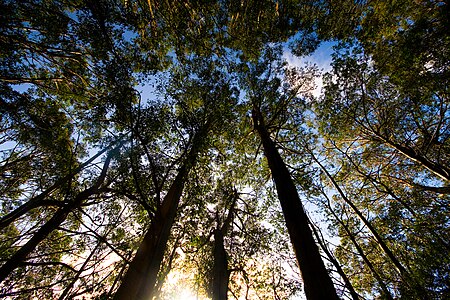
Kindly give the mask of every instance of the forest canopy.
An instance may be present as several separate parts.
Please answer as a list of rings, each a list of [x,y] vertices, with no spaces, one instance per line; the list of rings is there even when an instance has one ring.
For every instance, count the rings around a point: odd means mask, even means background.
[[[0,299],[187,299],[186,290],[197,299],[309,299],[450,299],[450,62],[449,5],[447,0],[406,1],[402,0],[329,0],[311,1],[289,0],[175,0],[0,0]],[[285,59],[290,54],[305,62],[325,43],[333,46],[330,69],[325,71],[310,63],[294,65]]]

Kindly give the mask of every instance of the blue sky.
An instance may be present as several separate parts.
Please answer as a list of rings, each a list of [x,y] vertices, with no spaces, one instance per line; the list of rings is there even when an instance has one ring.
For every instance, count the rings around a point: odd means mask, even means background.
[[[330,65],[332,60],[331,55],[333,51],[332,47],[337,43],[334,42],[322,42],[316,51],[309,56],[300,58],[294,55],[289,51],[286,50],[283,54],[284,59],[291,65],[300,67],[309,64],[314,64],[318,67],[322,74],[331,70],[331,66]],[[313,91],[314,96],[319,96],[323,85],[321,76],[316,81],[316,88],[314,92]]]

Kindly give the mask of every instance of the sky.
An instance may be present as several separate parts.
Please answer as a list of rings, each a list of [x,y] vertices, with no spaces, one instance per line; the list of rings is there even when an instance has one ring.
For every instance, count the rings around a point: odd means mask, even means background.
[[[332,48],[335,44],[334,42],[325,42],[321,43],[317,50],[309,56],[300,58],[294,55],[288,50],[284,51],[283,56],[289,64],[289,65],[302,67],[308,64],[316,64],[322,74],[331,70],[331,66],[330,65],[332,60],[331,55],[333,51]],[[323,85],[321,76],[316,79],[316,88],[312,95],[319,96]]]

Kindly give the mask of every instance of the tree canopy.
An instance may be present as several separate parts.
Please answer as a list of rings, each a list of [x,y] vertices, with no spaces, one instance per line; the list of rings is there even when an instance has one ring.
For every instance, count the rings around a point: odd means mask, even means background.
[[[199,299],[299,299],[449,299],[450,293],[450,194],[449,5],[447,1],[309,1],[287,0],[270,1],[50,0],[0,0],[0,299],[181,299],[180,290],[190,290]],[[311,64],[294,65],[285,60],[289,53],[306,62],[323,42],[333,43],[330,70],[326,72]],[[317,81],[324,83],[320,92],[316,89]]]

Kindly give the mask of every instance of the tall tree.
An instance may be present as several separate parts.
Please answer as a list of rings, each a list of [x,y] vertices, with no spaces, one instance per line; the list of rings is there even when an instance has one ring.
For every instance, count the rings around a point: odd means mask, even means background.
[[[290,173],[269,133],[266,123],[266,119],[262,112],[262,106],[276,108],[271,112],[270,121],[274,124],[284,124],[288,118],[286,109],[298,96],[302,87],[309,86],[308,77],[303,77],[299,74],[290,73],[294,76],[289,84],[293,84],[292,88],[288,90],[286,95],[279,94],[281,82],[276,76],[270,74],[278,69],[276,62],[272,63],[274,51],[269,48],[266,54],[266,61],[262,61],[255,73],[250,81],[250,99],[252,107],[252,116],[254,129],[260,137],[264,151],[276,188],[289,234],[303,279],[305,292],[308,299],[338,299],[333,283],[322,260],[320,252],[315,240],[305,211]],[[266,77],[260,83],[255,79],[259,74]]]
[[[324,153],[330,162],[336,163],[338,176],[334,176],[344,187],[336,190],[340,195],[344,189],[352,195],[347,197],[354,206],[373,218],[367,230],[371,232],[378,232],[380,237],[386,241],[389,251],[384,250],[395,264],[402,275],[401,284],[397,285],[398,279],[390,273],[384,280],[396,285],[395,291],[407,297],[425,298],[440,295],[432,286],[435,279],[439,287],[446,286],[442,281],[442,275],[447,272],[439,267],[442,263],[427,263],[427,268],[418,261],[429,261],[427,253],[435,253],[447,248],[446,237],[448,233],[429,224],[416,233],[423,219],[432,217],[436,220],[446,220],[447,214],[441,205],[447,202],[446,188],[448,184],[447,171],[448,123],[446,97],[441,97],[442,89],[436,86],[432,89],[425,88],[418,97],[416,85],[403,86],[394,78],[395,74],[386,75],[385,70],[373,63],[372,59],[357,43],[354,47],[342,49],[336,53],[333,71],[326,79],[326,96],[316,103],[317,118],[326,149]],[[411,249],[423,249],[415,238],[424,231],[428,231],[423,238],[429,241],[426,251]],[[412,253],[418,254],[423,259],[411,260]],[[403,241],[409,245],[405,248],[394,240]],[[436,276],[430,274],[435,272]]]
[[[218,70],[213,62],[200,58],[193,57],[191,64],[187,63],[174,73],[172,80],[172,86],[164,87],[176,102],[175,113],[179,115],[180,121],[192,134],[188,148],[184,150],[185,154],[181,157],[182,163],[175,178],[163,200],[157,204],[154,217],[150,226],[122,283],[115,296],[116,299],[146,299],[154,295],[154,289],[172,226],[174,222],[184,186],[190,171],[195,165],[210,135],[215,131],[220,131],[221,126],[217,122],[216,116],[224,111],[223,117],[227,112],[223,109],[229,109],[233,102],[233,95],[226,77],[224,73]],[[184,82],[179,81],[180,75],[193,78]]]

